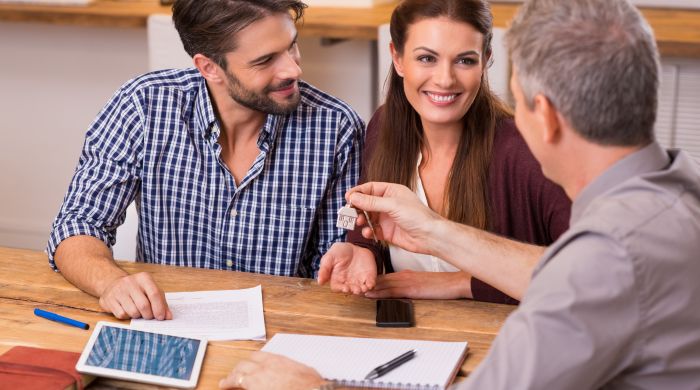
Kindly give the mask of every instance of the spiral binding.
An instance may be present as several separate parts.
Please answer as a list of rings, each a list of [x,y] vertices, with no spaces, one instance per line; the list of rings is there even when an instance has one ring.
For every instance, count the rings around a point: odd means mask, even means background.
[[[436,385],[416,384],[397,382],[386,382],[366,380],[333,380],[333,383],[338,386],[344,386],[348,387],[369,389],[373,388],[409,390],[444,390],[444,387]]]

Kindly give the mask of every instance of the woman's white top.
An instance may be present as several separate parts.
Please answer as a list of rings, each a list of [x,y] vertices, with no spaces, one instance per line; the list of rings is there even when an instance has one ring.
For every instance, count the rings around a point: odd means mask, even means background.
[[[392,266],[396,272],[406,270],[436,272],[455,272],[460,270],[447,262],[437,257],[421,254],[407,251],[393,245],[389,245]],[[418,168],[422,160],[422,153],[419,153],[418,162],[416,170],[416,193],[418,197],[425,206],[429,206]]]

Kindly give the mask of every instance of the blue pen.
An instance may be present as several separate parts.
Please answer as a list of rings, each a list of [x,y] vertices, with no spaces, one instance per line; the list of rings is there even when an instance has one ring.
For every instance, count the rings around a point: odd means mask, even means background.
[[[35,315],[46,319],[65,324],[80,328],[85,330],[89,329],[89,324],[85,323],[75,320],[53,313],[36,308],[35,307],[34,312]]]

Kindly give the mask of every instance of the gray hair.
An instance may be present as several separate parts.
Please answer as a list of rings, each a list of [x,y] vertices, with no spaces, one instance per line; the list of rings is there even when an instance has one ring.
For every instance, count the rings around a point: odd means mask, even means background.
[[[601,145],[634,146],[646,145],[654,140],[653,129],[657,112],[659,63],[658,52],[651,28],[636,8],[626,0],[529,0],[521,7],[506,35],[507,44],[527,105],[532,108],[536,94],[544,94],[583,138]]]

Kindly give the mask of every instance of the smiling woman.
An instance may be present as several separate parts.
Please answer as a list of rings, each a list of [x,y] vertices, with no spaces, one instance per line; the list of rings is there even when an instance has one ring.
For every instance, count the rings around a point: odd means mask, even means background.
[[[403,85],[406,98],[421,118],[424,129],[428,126],[431,133],[441,127],[460,125],[461,120],[472,105],[480,89],[482,76],[484,72],[483,62],[488,61],[488,57],[482,56],[482,51],[484,36],[471,25],[454,21],[445,17],[425,19],[410,26],[409,38],[400,51],[392,44],[391,48],[394,68],[399,76],[403,78]],[[461,131],[453,131],[454,141],[450,144],[456,149]],[[457,36],[463,39],[442,40],[448,36]],[[490,96],[483,96],[487,99],[496,100]]]
[[[485,173],[490,159],[496,123],[509,117],[509,110],[490,91],[486,74],[487,65],[491,57],[491,16],[487,3],[478,1],[404,1],[392,15],[391,27],[393,67],[390,74],[388,95],[385,108],[375,119],[380,123],[376,151],[368,162],[368,180],[398,182],[416,190],[418,179],[423,182],[428,202],[434,210],[455,220],[481,228],[488,227],[485,182]]]
[[[393,64],[389,77],[386,103],[374,116],[368,127],[363,164],[363,180],[399,183],[411,188],[433,211],[454,221],[524,242],[540,245],[549,245],[567,228],[570,202],[560,188],[547,180],[514,125],[510,111],[488,87],[488,68],[492,60],[492,16],[487,0],[405,0],[398,5],[391,18],[391,51]],[[365,240],[358,234],[349,234],[350,241],[358,246],[351,248],[349,243],[334,244],[326,258],[383,264],[388,271],[402,271],[378,277],[375,288],[365,294],[370,297],[449,298],[468,298],[514,304],[514,299],[464,272],[459,267],[432,256],[409,252],[394,246],[382,247]],[[509,270],[495,269],[488,272],[497,284],[515,274],[519,291],[529,278],[529,266]],[[490,261],[487,252],[476,256],[481,263]],[[534,263],[536,257],[519,264]]]

